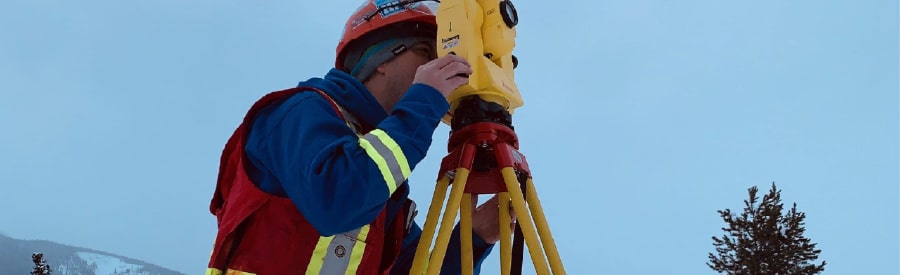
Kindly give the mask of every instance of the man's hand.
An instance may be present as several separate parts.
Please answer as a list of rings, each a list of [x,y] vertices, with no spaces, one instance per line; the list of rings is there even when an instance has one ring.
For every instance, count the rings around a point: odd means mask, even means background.
[[[473,209],[472,225],[474,233],[484,240],[487,244],[493,244],[500,240],[499,197],[496,193],[493,197],[476,208],[475,205],[478,203],[473,198],[472,203]],[[510,208],[508,211],[510,212],[511,222],[508,226],[513,227],[516,220],[516,215],[510,204]]]
[[[447,55],[440,58],[438,58],[418,67],[414,79],[413,83],[420,83],[428,85],[436,89],[447,98],[456,88],[469,82],[467,76],[473,73],[473,71],[469,64],[464,58],[454,55]]]

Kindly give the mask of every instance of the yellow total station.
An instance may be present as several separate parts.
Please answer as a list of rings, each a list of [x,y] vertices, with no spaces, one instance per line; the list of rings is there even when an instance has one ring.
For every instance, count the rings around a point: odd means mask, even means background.
[[[452,127],[448,143],[448,153],[442,160],[437,182],[410,271],[410,275],[436,275],[440,273],[457,216],[459,213],[461,274],[468,275],[474,274],[472,205],[477,202],[478,196],[492,194],[498,197],[499,206],[498,211],[500,264],[500,275],[522,274],[522,263],[526,244],[536,274],[566,274],[536,191],[529,166],[524,155],[519,151],[518,138],[512,127],[512,112],[524,103],[515,84],[513,71],[517,62],[512,53],[515,43],[515,26],[518,20],[515,9],[509,0],[442,0],[438,6],[437,17],[438,28],[437,47],[438,55],[456,54],[466,59],[474,69],[467,84],[455,89],[448,98],[452,108],[443,121]]]
[[[514,69],[517,65],[517,60],[512,54],[515,43],[516,32],[515,26],[518,22],[518,15],[511,2],[498,0],[444,0],[439,4],[436,20],[438,25],[437,42],[437,50],[438,56],[453,54],[463,57],[470,63],[473,72],[469,77],[469,82],[453,91],[448,98],[451,105],[450,111],[443,121],[449,124],[452,114],[462,98],[474,95],[479,96],[482,100],[498,104],[511,114],[519,107],[524,104],[514,80]]]

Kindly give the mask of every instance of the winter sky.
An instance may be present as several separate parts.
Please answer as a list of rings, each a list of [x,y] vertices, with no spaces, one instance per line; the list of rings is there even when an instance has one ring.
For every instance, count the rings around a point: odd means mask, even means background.
[[[570,274],[715,274],[704,264],[723,223],[716,209],[740,210],[750,185],[767,190],[774,181],[782,191],[782,199],[807,214],[807,236],[817,243],[828,274],[900,274],[898,263],[898,154],[898,1],[773,1],[675,1],[641,0],[637,1],[515,1],[520,18],[515,53],[521,61],[515,79],[526,104],[514,114],[514,123],[565,266]],[[292,87],[300,80],[323,75],[333,63],[333,51],[346,18],[360,1],[46,1],[0,0],[0,134],[0,233],[21,239],[44,239],[121,254],[191,274],[203,273],[216,231],[215,219],[207,210],[215,182],[221,148],[252,102],[267,92]],[[446,152],[447,125],[440,125],[428,156],[411,175],[412,195],[424,213],[430,200],[439,163]],[[485,274],[498,273],[499,254],[496,250],[485,265]]]

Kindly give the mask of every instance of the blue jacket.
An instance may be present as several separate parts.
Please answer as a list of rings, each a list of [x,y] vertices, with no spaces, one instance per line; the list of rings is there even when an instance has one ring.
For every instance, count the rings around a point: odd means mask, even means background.
[[[383,209],[387,209],[388,225],[408,199],[408,183],[404,182],[392,196],[377,165],[360,146],[359,138],[336,113],[329,102],[317,93],[303,92],[266,107],[258,113],[245,145],[247,157],[253,167],[246,167],[250,177],[263,190],[274,195],[290,198],[300,212],[322,235],[326,236],[348,231],[370,223]],[[331,69],[324,78],[314,78],[301,82],[297,86],[311,86],[323,90],[340,105],[355,116],[364,129],[378,128],[387,133],[402,149],[411,170],[425,157],[434,131],[449,108],[447,101],[436,89],[424,84],[414,84],[388,115],[360,81],[337,69]],[[421,230],[416,223],[404,241],[404,247],[394,269],[407,272],[414,256]],[[441,274],[460,274],[459,229],[458,224],[452,236]],[[493,247],[473,234],[474,255],[477,274],[484,259]]]

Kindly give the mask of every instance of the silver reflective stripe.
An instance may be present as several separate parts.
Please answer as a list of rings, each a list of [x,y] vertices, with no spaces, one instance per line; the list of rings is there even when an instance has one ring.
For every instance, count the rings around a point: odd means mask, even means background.
[[[393,152],[383,143],[379,137],[371,133],[369,133],[361,137],[368,141],[376,151],[386,162],[394,181],[395,188],[404,182],[405,178],[402,171],[401,165],[396,158]]]
[[[361,228],[335,235],[329,244],[327,252],[319,274],[345,274],[350,263],[351,259],[351,255],[354,249],[357,239],[362,228]]]

